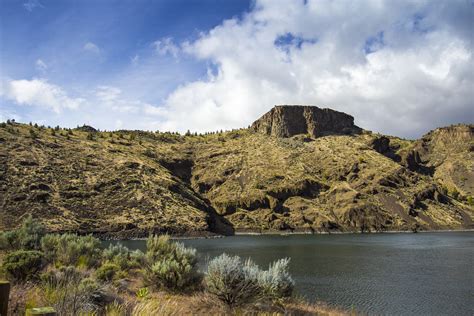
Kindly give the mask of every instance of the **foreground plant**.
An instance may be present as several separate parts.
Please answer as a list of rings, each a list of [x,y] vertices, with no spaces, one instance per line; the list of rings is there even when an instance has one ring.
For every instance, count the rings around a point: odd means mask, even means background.
[[[48,234],[41,239],[41,248],[48,260],[53,263],[66,266],[72,265],[77,266],[93,267],[100,261],[100,251],[101,249],[100,240],[92,236],[80,236],[73,234],[64,234],[60,235],[56,234]]]
[[[266,298],[275,300],[291,296],[293,292],[294,286],[294,282],[289,273],[289,268],[290,258],[285,258],[276,261],[270,264],[268,270],[260,271],[257,274],[257,278],[258,284],[261,290],[264,297]]]
[[[169,240],[169,236],[150,236],[147,241],[146,264],[144,271],[144,279],[145,283],[157,289],[166,289],[172,291],[183,291],[195,287],[200,283],[201,275],[198,271],[196,250],[192,248],[186,248],[182,243],[172,242]]]
[[[215,295],[221,300],[230,306],[239,305],[253,301],[259,293],[259,289],[257,281],[251,274],[249,265],[252,264],[248,261],[243,263],[240,257],[236,256],[231,257],[226,254],[222,254],[221,256],[215,258],[209,263],[207,273],[205,277],[205,281],[208,292]]]
[[[44,298],[47,304],[54,307],[59,315],[73,315],[96,312],[100,307],[105,295],[102,288],[94,279],[90,278],[86,272],[79,270],[72,266],[51,270],[45,273],[41,277],[42,281],[40,286],[44,294]]]
[[[131,251],[126,247],[119,243],[114,245],[111,245],[103,251],[102,256],[105,261],[112,263],[119,266],[121,270],[125,270],[130,269],[142,267],[145,262],[145,258],[143,253],[139,250]]]
[[[20,228],[10,231],[0,233],[0,250],[7,250],[7,251],[23,249],[24,250],[39,250],[41,238],[44,236],[46,231],[44,226],[40,222],[36,220],[30,215],[24,219]]]
[[[276,300],[292,296],[294,282],[288,272],[289,259],[282,259],[275,262],[270,265],[268,270],[262,270],[254,263],[250,260],[243,261],[237,256],[231,256],[223,254],[210,261],[205,279],[207,291],[215,295],[221,300],[230,306],[240,305],[260,300]]]
[[[43,255],[41,252],[34,250],[18,250],[7,254],[3,260],[2,268],[5,272],[7,276],[16,281],[24,281],[30,279],[35,278],[37,272],[41,270],[43,266]]]

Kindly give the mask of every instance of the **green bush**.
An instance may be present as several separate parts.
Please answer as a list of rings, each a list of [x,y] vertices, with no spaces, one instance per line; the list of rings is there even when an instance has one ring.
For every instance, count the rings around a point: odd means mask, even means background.
[[[40,242],[41,238],[45,235],[45,228],[40,222],[36,220],[30,215],[26,218],[25,218],[20,228],[12,231],[4,232],[0,234],[0,249],[9,250],[17,250],[21,249],[28,250],[40,250]]]
[[[282,259],[270,264],[268,270],[262,270],[250,260],[243,261],[237,256],[230,256],[224,254],[210,261],[207,273],[205,277],[205,281],[208,292],[215,295],[222,301],[231,306],[244,304],[259,300],[276,300],[291,296],[294,287],[294,283],[288,271],[289,259]]]
[[[20,281],[26,280],[34,278],[36,273],[43,267],[43,255],[40,251],[32,250],[18,250],[7,254],[3,259],[2,268],[10,278]]]
[[[92,236],[80,236],[73,234],[65,234],[61,235],[49,234],[42,238],[41,243],[41,248],[45,254],[48,261],[57,263],[61,265],[69,265],[91,267],[96,266],[100,259],[100,240]]]
[[[146,263],[144,271],[144,280],[146,284],[158,289],[166,289],[172,291],[182,291],[197,286],[200,282],[201,276],[197,268],[197,261],[196,250],[192,248],[186,248],[182,243],[170,242],[168,236],[150,236],[147,241]]]
[[[3,250],[11,250],[20,249],[20,242],[18,232],[17,230],[12,230],[14,231],[9,231],[0,233],[0,249]]]
[[[103,281],[112,281],[119,272],[120,272],[121,268],[116,264],[108,262],[106,262],[95,271],[95,275],[98,280]]]

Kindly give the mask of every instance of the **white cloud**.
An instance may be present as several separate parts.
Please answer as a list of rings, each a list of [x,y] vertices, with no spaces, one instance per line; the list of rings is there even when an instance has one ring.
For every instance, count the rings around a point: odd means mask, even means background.
[[[24,8],[30,12],[31,12],[36,8],[43,8],[44,6],[37,0],[30,0],[25,3],[23,3]]]
[[[171,37],[166,37],[159,40],[155,41],[152,45],[157,53],[162,56],[170,55],[176,58],[180,50],[179,46],[176,45]]]
[[[462,22],[457,12],[473,12],[473,7],[462,1],[452,1],[448,6],[441,2],[417,1],[360,1],[354,2],[322,0],[299,2],[265,0],[256,2],[254,9],[241,19],[235,18],[225,21],[193,42],[182,44],[185,52],[213,65],[205,79],[182,85],[169,95],[164,103],[165,109],[159,110],[165,121],[160,128],[184,131],[188,129],[202,131],[245,126],[276,104],[310,104],[342,110],[355,116],[357,123],[365,128],[392,134],[413,137],[435,127],[461,121],[474,121],[472,102],[474,98],[474,63],[472,53],[472,32],[467,31],[469,15]],[[157,53],[176,55],[180,48],[167,37],[155,43]]]
[[[86,101],[81,98],[70,98],[62,88],[56,85],[48,83],[45,79],[34,79],[32,80],[12,80],[5,82],[2,91],[2,96],[19,104],[24,105],[38,106],[50,109],[57,113],[60,113],[62,109],[77,109]]]
[[[117,113],[136,113],[140,111],[146,104],[140,101],[136,100],[129,100],[123,97],[121,89],[111,86],[98,86],[96,92],[96,97],[100,105],[104,106]]]
[[[83,47],[84,50],[95,54],[100,54],[101,51],[99,47],[95,44],[91,42],[87,42]]]
[[[122,92],[119,88],[114,87],[110,86],[101,86],[97,87],[96,95],[99,100],[102,101],[106,103],[110,103],[117,100]]]
[[[42,73],[46,72],[46,71],[48,68],[47,64],[42,60],[41,59],[37,59],[35,63],[35,66],[38,71]]]

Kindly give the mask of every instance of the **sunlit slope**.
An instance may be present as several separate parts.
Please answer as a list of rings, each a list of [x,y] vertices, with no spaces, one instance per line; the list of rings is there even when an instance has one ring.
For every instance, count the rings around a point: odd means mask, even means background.
[[[328,136],[312,139],[300,135],[289,138],[279,138],[244,131],[231,133],[224,138],[197,144],[192,181],[193,188],[210,200],[217,212],[224,215],[237,229],[262,230],[274,230],[291,229],[313,231],[338,229],[342,231],[407,230],[419,227],[427,229],[454,228],[470,225],[473,214],[472,209],[444,194],[442,189],[430,176],[412,172],[397,162],[379,153],[372,148],[374,141],[378,136],[369,133],[353,136]],[[411,142],[394,139],[393,143],[407,147],[411,146]]]
[[[228,234],[238,231],[377,231],[423,229],[456,229],[472,227],[473,210],[468,201],[472,188],[469,183],[456,186],[461,193],[455,196],[444,187],[450,183],[442,175],[451,175],[448,169],[435,169],[433,176],[407,167],[407,153],[417,146],[417,142],[388,137],[390,144],[384,151],[378,147],[382,136],[366,132],[355,135],[336,135],[313,138],[305,135],[279,138],[243,129],[236,131],[200,136],[182,136],[171,134],[143,132],[99,132],[86,128],[71,130],[43,128],[14,123],[0,127],[0,230],[15,227],[25,215],[30,213],[44,221],[51,230],[104,233],[125,237],[140,237],[152,232],[169,232],[175,234]],[[456,153],[456,161],[468,161],[465,168],[472,168],[472,151]],[[441,165],[451,162],[450,155]]]
[[[211,208],[180,179],[173,175],[157,161],[166,157],[167,153],[173,150],[178,138],[172,135],[158,135],[143,133],[115,133],[91,132],[75,130],[70,134],[64,130],[56,131],[54,137],[50,129],[43,129],[17,124],[0,129],[1,188],[0,205],[1,211],[0,228],[9,228],[17,225],[25,214],[31,213],[40,218],[53,230],[69,230],[87,232],[123,232],[125,236],[146,235],[152,231],[163,231],[186,234],[213,231],[215,227],[214,215]]]

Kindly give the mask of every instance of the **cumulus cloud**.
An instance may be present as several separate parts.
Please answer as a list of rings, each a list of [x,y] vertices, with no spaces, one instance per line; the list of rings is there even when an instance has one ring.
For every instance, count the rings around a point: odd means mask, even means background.
[[[88,52],[90,52],[96,54],[100,54],[101,51],[99,47],[95,44],[91,42],[86,42],[88,43],[84,44],[83,49]]]
[[[443,2],[439,1],[357,1],[353,2],[324,0],[292,1],[257,0],[251,11],[241,18],[233,18],[203,34],[195,41],[182,44],[183,50],[190,55],[207,62],[211,65],[206,78],[180,86],[166,98],[163,109],[155,112],[165,118],[161,128],[184,131],[188,129],[202,131],[245,126],[276,104],[309,104],[336,109],[352,114],[362,128],[414,138],[435,127],[461,121],[474,122],[473,104],[474,94],[474,65],[472,53],[472,22],[474,7],[466,1]],[[176,55],[179,48],[170,38],[155,42],[157,53]]]
[[[59,113],[64,109],[77,109],[86,101],[81,98],[70,98],[67,94],[61,87],[49,83],[43,79],[34,79],[32,80],[10,80],[3,83],[1,94],[5,98],[13,101],[21,105],[38,106],[52,110],[57,113]]]

